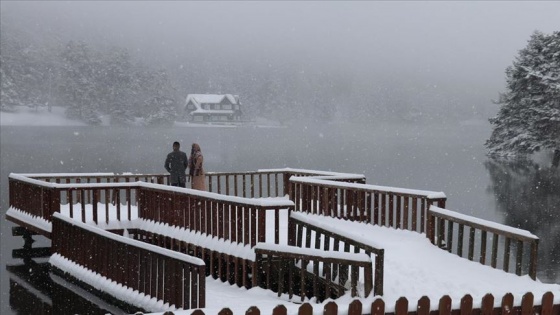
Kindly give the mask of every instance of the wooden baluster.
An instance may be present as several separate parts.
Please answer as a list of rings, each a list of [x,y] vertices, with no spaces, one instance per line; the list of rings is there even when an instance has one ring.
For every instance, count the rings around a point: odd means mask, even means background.
[[[470,227],[469,239],[469,243],[468,258],[471,262],[474,258],[474,247],[475,235],[475,231],[474,227]]]
[[[510,238],[506,236],[505,240],[504,251],[504,252],[503,270],[509,273],[509,269],[510,251],[510,246],[511,240]]]
[[[498,244],[499,235],[497,234],[493,234],[492,247],[491,266],[494,268],[496,268],[497,264],[497,257],[499,242]]]
[[[517,248],[516,267],[516,275],[520,276],[522,271],[522,264],[523,252],[523,241],[519,240],[517,242]]]

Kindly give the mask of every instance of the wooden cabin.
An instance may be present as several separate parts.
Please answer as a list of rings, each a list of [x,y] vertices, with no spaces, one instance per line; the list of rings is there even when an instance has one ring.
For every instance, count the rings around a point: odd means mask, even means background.
[[[226,94],[189,94],[186,99],[186,102],[184,110],[186,120],[190,122],[239,122],[242,118],[241,104],[238,95]]]

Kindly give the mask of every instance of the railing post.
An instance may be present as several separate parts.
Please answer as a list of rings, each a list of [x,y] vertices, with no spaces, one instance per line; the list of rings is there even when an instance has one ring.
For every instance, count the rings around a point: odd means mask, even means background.
[[[296,240],[296,226],[295,221],[291,218],[290,214],[291,215],[292,208],[291,206],[288,210],[288,245],[293,246],[295,246]]]
[[[537,265],[538,255],[538,249],[539,239],[535,239],[531,244],[530,265],[529,269],[529,273],[530,277],[534,280],[536,280]]]
[[[384,249],[380,249],[375,258],[375,274],[374,291],[374,295],[383,295],[384,281]]]
[[[294,201],[293,196],[292,186],[289,180],[292,175],[291,173],[285,172],[287,173],[283,173],[283,182],[284,196],[288,195],[290,200]]]
[[[431,213],[430,209],[428,208],[427,212],[427,216],[426,221],[427,221],[426,234],[427,238],[431,241],[431,243],[435,245],[435,218]]]

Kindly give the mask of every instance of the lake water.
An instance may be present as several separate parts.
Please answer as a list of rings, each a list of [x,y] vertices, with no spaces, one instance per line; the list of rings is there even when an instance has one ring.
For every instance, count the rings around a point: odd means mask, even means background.
[[[93,299],[77,289],[68,289],[64,282],[54,281],[45,273],[42,265],[24,265],[21,260],[12,258],[12,250],[23,247],[23,238],[11,236],[12,224],[3,219],[8,206],[8,173],[108,172],[164,173],[163,163],[173,141],[180,141],[187,153],[192,142],[200,143],[205,159],[206,171],[248,171],[266,168],[300,168],[365,174],[369,184],[437,191],[442,191],[448,196],[447,209],[529,230],[540,237],[538,277],[543,282],[560,282],[560,191],[558,170],[512,167],[491,163],[486,158],[483,144],[490,134],[490,126],[482,121],[462,124],[424,126],[409,124],[374,123],[367,125],[299,125],[286,128],[180,128],[154,129],[150,128],[36,127],[0,126],[1,178],[1,248],[0,271],[1,314],[21,314],[30,312],[100,314],[116,312],[109,304],[88,302]],[[48,246],[49,242],[41,237],[34,237],[37,241],[33,246]],[[44,311],[50,308],[55,312]]]

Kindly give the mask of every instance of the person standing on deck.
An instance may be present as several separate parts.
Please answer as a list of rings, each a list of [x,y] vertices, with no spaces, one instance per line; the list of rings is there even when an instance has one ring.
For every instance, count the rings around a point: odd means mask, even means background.
[[[173,151],[168,154],[166,159],[164,167],[170,174],[170,182],[171,186],[186,187],[186,170],[188,166],[188,160],[187,156],[185,152],[180,151],[180,143],[176,141],[173,144]]]
[[[205,176],[203,165],[203,156],[199,145],[193,142],[192,146],[190,160],[189,168],[189,173],[192,178],[192,189],[194,189],[206,191]]]

